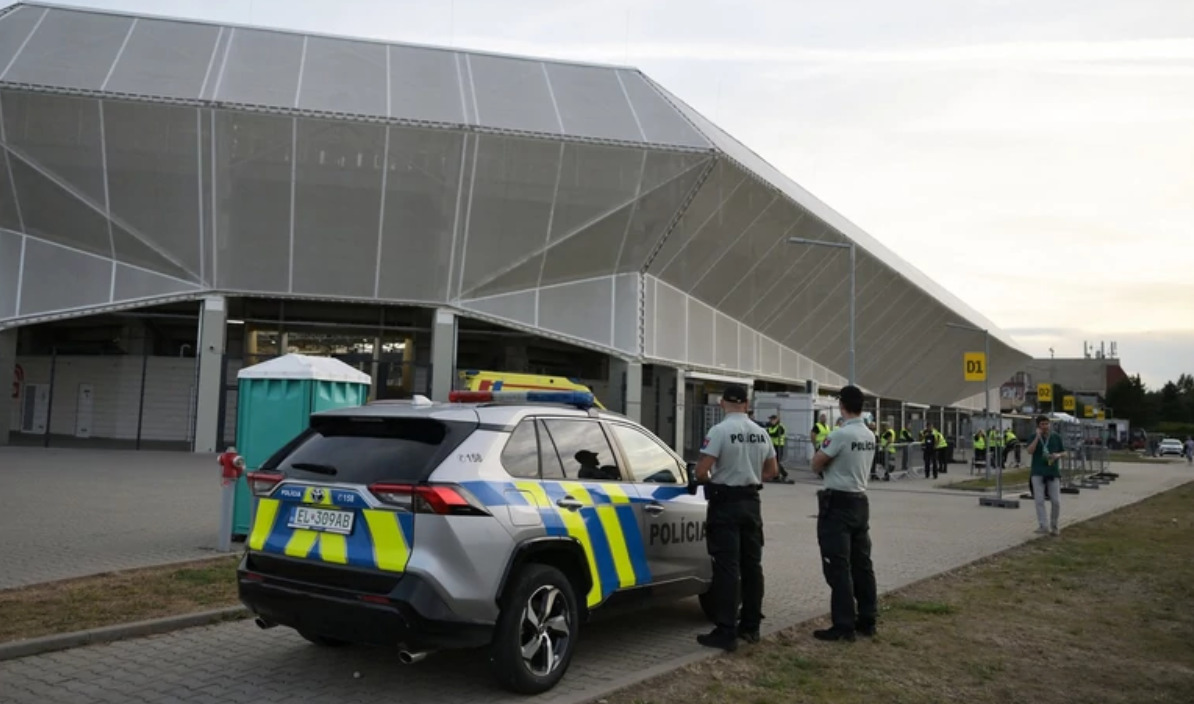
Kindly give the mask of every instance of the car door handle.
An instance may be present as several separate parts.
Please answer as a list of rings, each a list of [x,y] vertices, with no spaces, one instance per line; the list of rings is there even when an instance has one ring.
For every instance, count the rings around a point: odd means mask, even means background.
[[[660,514],[665,510],[664,506],[658,503],[648,503],[644,508],[645,511],[651,514],[656,515]]]
[[[556,502],[559,507],[574,511],[580,510],[583,506],[582,502],[570,496],[565,496]]]

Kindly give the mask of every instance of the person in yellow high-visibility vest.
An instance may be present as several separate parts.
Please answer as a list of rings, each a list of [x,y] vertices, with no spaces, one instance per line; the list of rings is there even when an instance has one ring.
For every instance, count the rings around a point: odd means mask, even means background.
[[[786,428],[782,423],[778,415],[772,414],[769,418],[765,427],[775,450],[779,474],[773,481],[790,484],[795,482],[790,478],[783,464],[784,452],[786,444]]]
[[[881,438],[881,448],[883,451],[884,474],[883,481],[890,481],[890,476],[895,464],[896,442],[896,433],[894,427],[888,427],[883,432]]]
[[[1016,466],[1018,469],[1021,465],[1022,457],[1021,453],[1022,449],[1021,444],[1013,429],[1010,428],[1005,431],[1004,438],[1005,452],[1010,454],[1014,448]]]
[[[933,435],[937,461],[936,469],[941,473],[947,473],[948,469],[949,457],[948,442],[945,435],[933,427]],[[936,478],[936,471],[933,476]]]
[[[820,449],[823,443],[830,433],[830,429],[828,425],[827,413],[820,413],[817,421],[813,425],[810,433],[813,455]]]
[[[910,458],[910,446],[915,443],[915,438],[908,428],[901,427],[899,442],[903,445],[901,454],[902,458],[901,465],[902,471],[907,472],[909,468]]]
[[[987,461],[987,446],[985,433],[981,430],[974,433],[973,443],[975,456],[974,457],[974,465],[977,466],[980,461],[985,465]]]
[[[1003,450],[1003,433],[995,427],[988,430],[987,440],[987,444],[990,451],[991,466],[994,468],[1000,468],[1004,465]]]

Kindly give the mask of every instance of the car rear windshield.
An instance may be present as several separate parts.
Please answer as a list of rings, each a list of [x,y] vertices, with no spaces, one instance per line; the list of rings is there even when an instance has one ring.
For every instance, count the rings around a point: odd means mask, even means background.
[[[334,417],[312,418],[311,427],[268,460],[261,469],[280,471],[289,477],[311,481],[356,483],[393,482],[413,483],[425,480],[434,470],[476,427],[475,423],[445,422],[427,418]]]

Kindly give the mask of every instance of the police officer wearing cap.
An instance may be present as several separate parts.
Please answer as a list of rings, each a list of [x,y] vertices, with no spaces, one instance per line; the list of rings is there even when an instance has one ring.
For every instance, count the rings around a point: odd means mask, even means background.
[[[747,391],[743,386],[731,384],[724,389],[720,402],[725,418],[709,430],[702,443],[701,457],[695,469],[696,480],[704,486],[707,500],[707,550],[713,561],[713,573],[710,593],[715,629],[696,638],[701,645],[735,651],[739,637],[749,642],[758,642],[764,588],[762,564],[763,532],[759,492],[763,482],[772,480],[778,473],[775,450],[769,433],[747,417]],[[738,613],[739,596],[741,603],[741,618]]]
[[[869,504],[866,494],[868,476],[876,445],[875,436],[862,419],[863,393],[857,386],[849,385],[840,391],[840,407],[845,423],[830,434],[812,460],[812,470],[823,477],[824,487],[818,494],[819,509],[817,527],[824,576],[832,592],[831,603],[832,628],[814,631],[815,639],[831,641],[853,641],[856,633],[870,637],[875,633],[877,613],[877,588],[870,555]]]

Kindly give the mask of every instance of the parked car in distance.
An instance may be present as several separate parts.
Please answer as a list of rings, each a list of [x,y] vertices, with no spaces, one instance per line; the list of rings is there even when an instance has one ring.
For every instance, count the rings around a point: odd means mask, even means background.
[[[1158,455],[1163,457],[1169,455],[1183,456],[1184,452],[1183,444],[1180,440],[1172,438],[1165,438],[1160,443],[1158,447]]]

